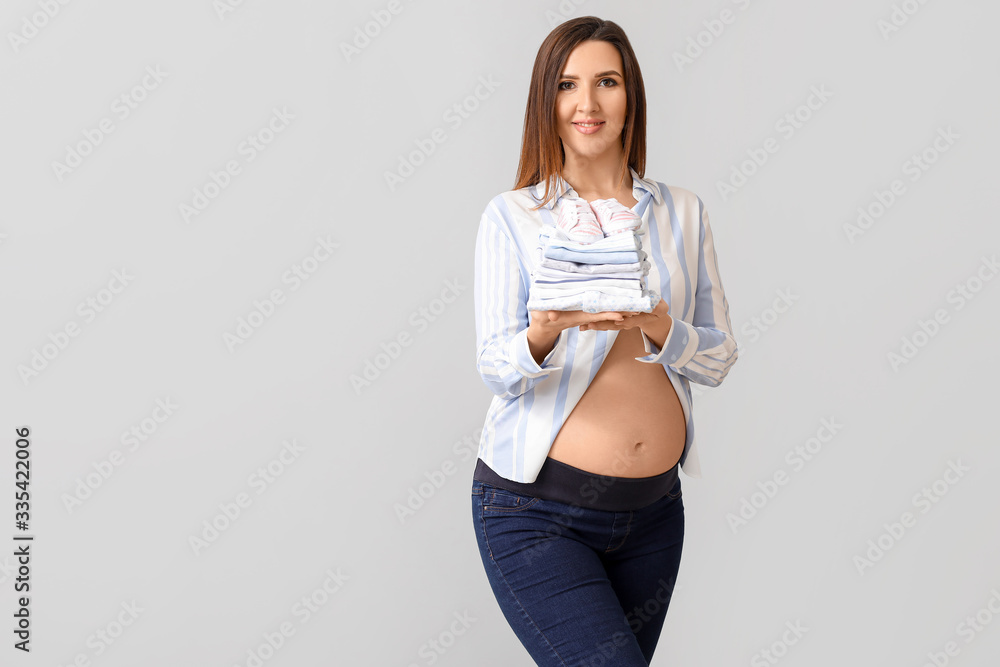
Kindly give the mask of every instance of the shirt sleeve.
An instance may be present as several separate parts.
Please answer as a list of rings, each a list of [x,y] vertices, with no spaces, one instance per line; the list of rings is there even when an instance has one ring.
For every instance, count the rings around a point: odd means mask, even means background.
[[[694,382],[712,387],[719,386],[738,357],[738,346],[733,334],[727,301],[719,272],[713,236],[706,207],[698,197],[700,216],[700,240],[694,313],[690,324],[671,313],[672,325],[661,350],[640,330],[645,350],[648,354],[635,360],[650,363],[661,363]]]
[[[527,298],[526,278],[521,269],[514,241],[492,216],[488,207],[481,219],[476,241],[474,288],[477,346],[477,366],[483,380],[493,393],[505,399],[517,398],[531,389],[551,373],[563,367],[551,365],[552,358],[567,337],[567,330],[561,331],[553,347],[540,364],[535,361],[528,346],[527,332],[530,321],[526,306]]]

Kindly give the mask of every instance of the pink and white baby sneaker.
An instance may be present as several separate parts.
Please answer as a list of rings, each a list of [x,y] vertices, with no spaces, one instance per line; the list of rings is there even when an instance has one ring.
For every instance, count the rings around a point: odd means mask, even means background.
[[[604,233],[589,203],[581,198],[575,198],[567,201],[561,206],[557,224],[560,229],[565,232],[569,240],[584,243],[592,243],[604,238]]]
[[[605,235],[609,235],[637,230],[642,224],[641,218],[614,198],[591,201],[591,206]]]

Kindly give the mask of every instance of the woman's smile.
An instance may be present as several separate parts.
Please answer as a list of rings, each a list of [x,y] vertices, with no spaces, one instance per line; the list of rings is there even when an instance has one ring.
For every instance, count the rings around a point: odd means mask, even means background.
[[[573,123],[579,131],[584,134],[592,134],[598,131],[605,125],[604,121],[593,123]]]

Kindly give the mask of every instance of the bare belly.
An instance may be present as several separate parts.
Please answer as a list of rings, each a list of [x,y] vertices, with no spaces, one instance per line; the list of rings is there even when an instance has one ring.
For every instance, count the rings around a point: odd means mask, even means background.
[[[646,354],[638,328],[618,331],[615,343],[592,382],[559,431],[548,453],[548,457],[596,474],[636,478],[658,475],[672,468],[680,459],[686,438],[686,424],[681,404],[664,368],[659,364],[642,363],[634,358]]]

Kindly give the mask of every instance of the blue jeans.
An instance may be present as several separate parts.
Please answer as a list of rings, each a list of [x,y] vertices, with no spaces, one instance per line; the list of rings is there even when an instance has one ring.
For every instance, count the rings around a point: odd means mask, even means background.
[[[472,513],[483,563],[493,592],[508,623],[537,665],[568,667],[624,667],[648,665],[658,641],[680,565],[684,531],[684,511],[679,477],[671,492],[652,504],[634,511],[606,511],[525,495],[472,480]]]

